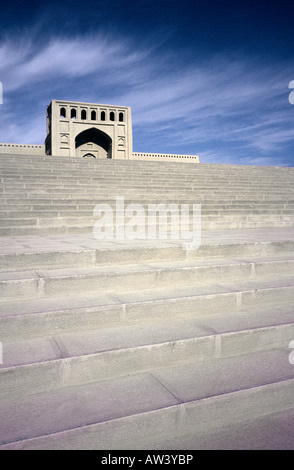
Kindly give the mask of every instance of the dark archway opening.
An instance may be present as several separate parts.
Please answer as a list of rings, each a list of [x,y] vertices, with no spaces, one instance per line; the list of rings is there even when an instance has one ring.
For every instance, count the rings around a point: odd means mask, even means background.
[[[75,141],[76,155],[84,157],[90,155],[95,158],[112,158],[112,140],[107,134],[100,130],[95,128],[91,128],[84,131],[77,135]]]

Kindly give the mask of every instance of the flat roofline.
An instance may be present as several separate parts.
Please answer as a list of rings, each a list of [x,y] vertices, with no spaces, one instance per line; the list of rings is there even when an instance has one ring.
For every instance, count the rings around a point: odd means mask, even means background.
[[[103,107],[103,106],[107,107],[118,108],[126,109],[130,109],[130,107],[128,106],[124,106],[108,104],[94,103],[82,102],[63,100],[51,100],[50,104],[48,106],[52,103],[65,104],[77,105],[96,106]]]

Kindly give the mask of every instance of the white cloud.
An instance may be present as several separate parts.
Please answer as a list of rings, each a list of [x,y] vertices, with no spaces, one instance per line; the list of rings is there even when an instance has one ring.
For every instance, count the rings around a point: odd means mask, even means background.
[[[105,74],[110,69],[115,70],[129,66],[135,61],[140,60],[138,55],[126,50],[124,43],[118,42],[111,42],[101,36],[95,37],[51,40],[48,45],[43,45],[39,50],[29,38],[26,47],[21,47],[18,41],[9,41],[0,48],[0,58],[2,58],[2,77],[7,83],[6,88],[7,92],[14,91],[26,86],[32,86],[37,82],[63,78],[64,80],[69,79],[78,79],[96,73]]]

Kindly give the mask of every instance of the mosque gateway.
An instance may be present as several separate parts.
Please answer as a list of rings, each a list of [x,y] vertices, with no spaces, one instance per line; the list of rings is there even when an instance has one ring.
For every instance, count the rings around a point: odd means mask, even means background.
[[[186,162],[191,163],[199,163],[199,157],[195,155],[187,155],[152,153],[133,152],[131,107],[56,100],[52,100],[47,109],[47,134],[44,145],[36,145],[0,143],[0,153],[34,154],[60,156],[75,156],[81,158],[108,159],[121,159],[138,160]]]

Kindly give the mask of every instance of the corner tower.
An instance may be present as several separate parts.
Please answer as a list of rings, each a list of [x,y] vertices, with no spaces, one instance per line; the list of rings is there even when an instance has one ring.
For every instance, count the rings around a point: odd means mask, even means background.
[[[45,142],[45,150],[47,155],[62,156],[75,156],[85,158],[107,158],[132,159],[132,132],[131,109],[130,107],[86,103],[65,101],[53,100],[47,108],[47,136]]]

